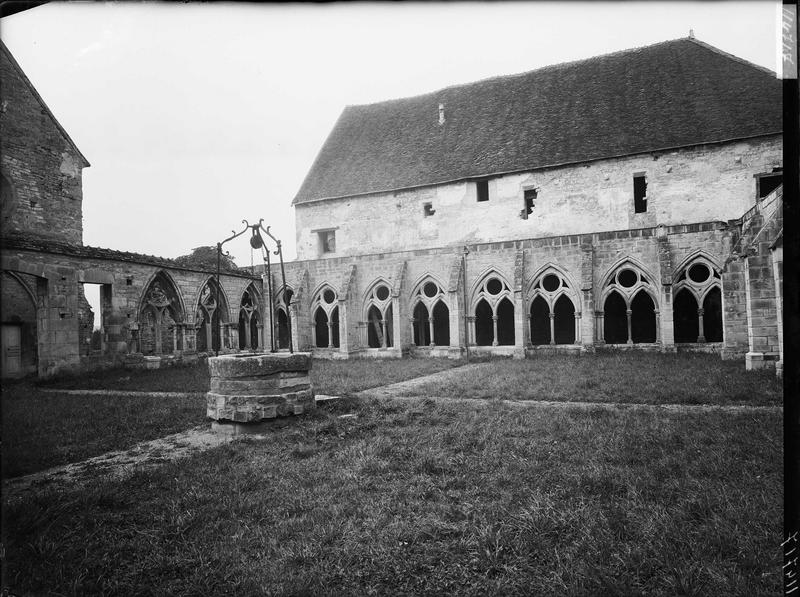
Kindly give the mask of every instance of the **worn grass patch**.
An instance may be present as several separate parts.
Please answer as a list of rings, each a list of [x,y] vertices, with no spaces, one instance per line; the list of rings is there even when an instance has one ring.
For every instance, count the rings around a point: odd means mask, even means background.
[[[175,398],[96,396],[81,396],[47,393],[28,383],[17,383],[4,386],[2,393],[2,477],[7,478],[27,474],[51,467],[78,461],[113,450],[127,449],[140,442],[151,440],[188,429],[206,422],[205,398]]]
[[[742,361],[723,361],[717,355],[701,354],[665,354],[620,352],[578,356],[544,355],[525,360],[493,359],[491,365],[464,370],[461,374],[445,381],[434,381],[413,386],[406,394],[418,396],[442,396],[489,399],[602,402],[665,404],[782,405],[782,387],[772,371],[746,371]]]
[[[69,389],[113,390],[136,391],[183,392],[207,392],[209,387],[209,374],[206,362],[202,361],[195,364],[174,366],[161,369],[129,369],[117,368],[78,374],[66,374],[53,378],[36,382],[39,386],[48,388]]]
[[[342,361],[314,359],[311,376],[315,392],[323,394],[339,395],[427,375],[465,364],[461,361],[442,358],[408,358],[404,359],[353,359]],[[43,387],[65,389],[95,389],[137,391],[207,392],[209,387],[209,374],[206,362],[192,365],[177,366],[153,370],[137,370],[113,369],[77,375],[68,375],[38,383]]]
[[[772,414],[642,412],[630,410],[515,409],[494,403],[460,406],[424,401],[361,401],[350,399],[328,405],[261,440],[249,440],[216,449],[119,482],[103,481],[66,493],[47,492],[19,504],[5,494],[6,583],[14,592],[35,594],[240,595],[440,595],[444,594],[501,595],[771,595],[779,592],[782,494],[781,418]]]
[[[315,392],[322,394],[343,395],[436,373],[448,369],[464,365],[464,361],[441,358],[406,358],[402,359],[353,359],[344,361],[322,360],[314,360],[311,375]]]

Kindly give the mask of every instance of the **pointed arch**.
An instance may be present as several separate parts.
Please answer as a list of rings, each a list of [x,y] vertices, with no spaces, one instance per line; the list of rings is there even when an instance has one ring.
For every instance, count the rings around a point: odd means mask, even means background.
[[[393,346],[393,311],[391,286],[382,276],[371,283],[364,294],[363,313],[367,331],[365,341],[370,348],[385,348]]]
[[[185,320],[187,313],[185,303],[182,295],[172,276],[165,270],[159,269],[152,273],[143,287],[139,300],[139,310],[140,312],[146,297],[153,284],[157,282],[162,286],[162,288],[169,298],[175,300],[172,304],[177,315],[179,315],[181,321]]]
[[[219,296],[219,306],[217,307],[222,323],[230,321],[230,305],[227,294],[222,284],[217,285],[215,276],[209,274],[200,285],[195,304],[195,313],[199,309],[203,308],[205,304],[204,297],[215,299]],[[213,292],[218,286],[219,294],[217,295]],[[206,289],[208,289],[209,294],[205,294]]]
[[[450,335],[449,307],[444,285],[436,276],[426,273],[418,278],[414,285],[410,296],[409,309],[411,313],[412,336],[415,346],[436,346],[449,345]]]
[[[250,350],[258,348],[260,344],[259,339],[260,334],[259,325],[261,309],[261,292],[252,281],[242,292],[240,299],[238,322],[239,350]]]
[[[721,275],[722,271],[717,261],[705,251],[698,249],[685,258],[675,271],[672,288],[674,299],[672,304],[675,342],[692,343],[719,342],[723,341],[722,318],[722,286]],[[689,301],[687,296],[691,296],[693,300]]]
[[[619,259],[608,269],[601,279],[600,290],[597,294],[597,310],[602,311],[607,298],[612,291],[616,291],[625,301],[628,306],[635,295],[641,290],[645,290],[653,302],[657,311],[659,303],[657,279],[638,259],[627,256]]]
[[[576,318],[580,316],[581,297],[575,282],[564,269],[554,263],[547,263],[537,270],[527,287],[527,292],[530,318],[531,344],[535,345],[554,344],[572,344],[576,342]]]
[[[163,270],[157,270],[150,278],[140,297],[137,319],[138,323],[138,343],[140,353],[151,355],[161,355],[183,350],[183,329],[181,325],[185,320],[183,301],[177,286],[169,274]]]
[[[226,348],[226,342],[221,330],[222,325],[230,321],[230,310],[227,296],[222,286],[217,284],[215,276],[208,276],[200,287],[195,308],[195,319],[196,341],[197,350],[202,352],[212,350],[217,351]]]
[[[722,265],[717,258],[704,249],[699,248],[687,254],[674,269],[673,282],[677,281],[677,277],[681,270],[685,269],[689,264],[697,260],[702,260],[706,261],[720,273],[722,269]]]

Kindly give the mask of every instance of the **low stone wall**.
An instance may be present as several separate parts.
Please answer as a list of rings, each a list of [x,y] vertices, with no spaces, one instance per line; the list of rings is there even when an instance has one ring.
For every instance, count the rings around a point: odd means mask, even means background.
[[[266,353],[257,355],[247,354],[224,355],[207,358],[210,374],[210,390],[207,394],[207,416],[220,424],[254,424],[278,417],[301,414],[315,407],[313,390],[309,374],[312,361],[310,353]],[[245,427],[235,426],[236,432],[245,432]]]

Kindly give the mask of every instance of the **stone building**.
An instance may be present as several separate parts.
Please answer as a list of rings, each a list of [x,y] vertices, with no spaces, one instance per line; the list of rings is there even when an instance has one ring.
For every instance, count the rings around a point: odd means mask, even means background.
[[[782,356],[782,152],[781,85],[773,73],[690,38],[435,91],[425,95],[344,109],[295,198],[298,260],[286,264],[287,286],[246,270],[222,274],[218,286],[210,269],[184,267],[168,259],[83,245],[81,171],[89,164],[7,50],[0,42],[0,108],[2,219],[2,374],[6,376],[125,365],[155,367],[220,351],[296,348],[327,358],[429,356],[461,357],[466,352],[524,357],[554,351],[582,353],[605,349],[711,351],[725,358],[746,357],[748,367],[773,366]],[[88,313],[83,288],[87,283],[100,285],[101,313]],[[86,348],[89,323],[100,327],[99,341]]]
[[[726,358],[747,356],[748,367],[771,365],[780,358],[780,266],[782,142],[781,85],[775,74],[690,37],[589,59],[443,89],[426,95],[344,108],[294,200],[298,259],[288,267],[295,346],[312,348],[319,357],[346,358],[352,356],[399,357],[406,353],[460,357],[465,352],[531,356],[540,351],[582,352],[606,348],[712,351]]]
[[[0,165],[2,299],[0,310],[2,325],[2,371],[4,378],[36,373],[42,377],[66,370],[76,370],[123,364],[152,367],[197,357],[213,350],[230,351],[264,346],[262,287],[262,278],[245,271],[224,273],[218,287],[210,269],[183,267],[168,259],[83,245],[81,172],[89,163],[59,123],[5,46],[0,43],[0,136],[4,142]],[[101,312],[93,314],[82,289],[87,284],[100,285]]]

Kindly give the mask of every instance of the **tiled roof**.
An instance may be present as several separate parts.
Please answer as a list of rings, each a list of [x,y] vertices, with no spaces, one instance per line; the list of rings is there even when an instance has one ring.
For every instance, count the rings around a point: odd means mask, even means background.
[[[174,259],[83,245],[77,245],[59,241],[28,236],[8,235],[0,239],[0,247],[4,252],[18,250],[42,252],[71,257],[126,262],[163,267],[179,270],[209,273],[215,273],[215,268],[192,266],[187,267],[176,263]],[[219,273],[226,275],[249,278],[259,278],[259,275],[244,270],[234,271],[223,270]]]
[[[782,85],[773,73],[689,37],[621,52],[452,87],[420,96],[345,108],[318,155],[293,203],[407,188],[631,154],[778,133],[782,131]],[[439,103],[444,104],[445,124],[439,125]]]

